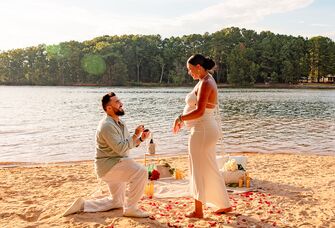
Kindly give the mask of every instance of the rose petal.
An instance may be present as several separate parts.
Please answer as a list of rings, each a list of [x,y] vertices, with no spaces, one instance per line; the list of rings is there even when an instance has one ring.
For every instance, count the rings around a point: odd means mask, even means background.
[[[216,226],[216,221],[208,221],[208,222],[210,225],[212,227]]]

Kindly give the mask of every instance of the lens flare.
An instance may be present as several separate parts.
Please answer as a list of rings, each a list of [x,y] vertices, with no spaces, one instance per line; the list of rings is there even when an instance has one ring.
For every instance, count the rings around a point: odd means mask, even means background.
[[[83,57],[81,61],[81,65],[84,70],[90,74],[95,75],[99,75],[103,74],[106,70],[106,64],[104,59],[99,55],[87,55]]]

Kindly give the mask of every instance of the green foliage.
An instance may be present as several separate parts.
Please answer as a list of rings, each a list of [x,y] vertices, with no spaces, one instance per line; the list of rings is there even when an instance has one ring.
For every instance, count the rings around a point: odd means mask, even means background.
[[[242,86],[247,86],[257,83],[297,83],[300,79],[309,77],[315,82],[320,81],[329,74],[335,74],[335,42],[326,37],[314,37],[310,39],[276,34],[266,31],[260,33],[250,30],[231,27],[212,33],[186,35],[181,37],[172,37],[163,39],[158,35],[143,35],[101,36],[84,42],[70,41],[52,45],[40,45],[23,49],[15,49],[0,53],[0,84],[29,85],[62,85],[85,84],[114,85],[140,85],[144,83],[165,83],[175,85],[191,84],[194,80],[187,74],[186,67],[187,58],[194,53],[201,53],[214,59],[216,66],[214,76],[218,83],[229,83]]]
[[[103,74],[106,70],[106,64],[104,60],[101,56],[97,55],[87,55],[83,57],[81,63],[83,69],[88,73],[94,75],[99,75]]]

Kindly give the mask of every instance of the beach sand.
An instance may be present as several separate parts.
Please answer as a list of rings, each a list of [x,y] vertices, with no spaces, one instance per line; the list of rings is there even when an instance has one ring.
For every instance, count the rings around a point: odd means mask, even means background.
[[[234,212],[219,216],[211,213],[210,208],[205,208],[205,219],[188,219],[183,216],[193,208],[193,200],[187,197],[159,199],[155,198],[149,199],[145,197],[140,201],[140,207],[152,213],[152,217],[144,219],[128,218],[122,217],[122,209],[98,213],[79,213],[64,217],[60,216],[76,197],[87,197],[97,189],[98,182],[95,176],[92,161],[53,164],[49,165],[15,166],[0,169],[0,227],[124,227],[241,227],[335,227],[335,156],[304,155],[290,154],[268,154],[246,153],[248,161],[247,169],[253,179],[253,184],[256,191],[239,194],[230,194],[231,201],[234,206]],[[180,158],[171,157],[166,160],[174,167],[180,168],[187,174],[188,162],[186,155]],[[104,192],[108,191],[103,183],[102,184]]]

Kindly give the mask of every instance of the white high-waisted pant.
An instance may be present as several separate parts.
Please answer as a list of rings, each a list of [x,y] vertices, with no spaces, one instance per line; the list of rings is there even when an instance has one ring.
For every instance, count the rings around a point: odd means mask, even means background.
[[[226,189],[224,180],[219,171],[216,161],[216,144],[220,136],[221,131],[215,118],[213,109],[207,109],[201,118],[195,120],[188,126],[190,129],[188,148],[190,160],[190,190],[193,197],[203,203],[207,203],[217,209],[227,208],[231,206],[229,201],[229,197]]]
[[[148,175],[147,169],[143,166],[137,163],[133,159],[125,158],[118,163],[108,172],[101,179],[108,184],[109,189],[111,196],[99,199],[85,200],[84,205],[84,212],[91,212],[106,211],[114,208],[118,208],[123,207],[124,211],[138,207],[137,206],[137,202],[139,201],[143,194],[146,183],[147,183]],[[126,189],[126,185],[127,181],[129,183],[129,187],[127,196],[127,200],[125,202]]]

